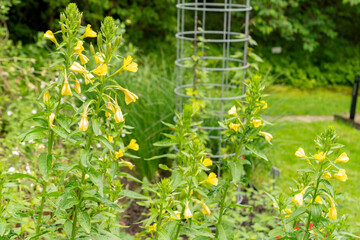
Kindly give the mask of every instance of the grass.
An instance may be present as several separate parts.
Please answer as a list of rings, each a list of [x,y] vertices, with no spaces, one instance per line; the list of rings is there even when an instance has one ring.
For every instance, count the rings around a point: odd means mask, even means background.
[[[349,113],[350,109],[352,88],[344,86],[338,86],[330,88],[319,88],[303,90],[298,88],[277,85],[270,87],[267,91],[268,95],[267,100],[269,107],[265,114],[274,116],[293,115],[331,115],[343,113]],[[358,98],[357,111],[360,114],[360,101]]]

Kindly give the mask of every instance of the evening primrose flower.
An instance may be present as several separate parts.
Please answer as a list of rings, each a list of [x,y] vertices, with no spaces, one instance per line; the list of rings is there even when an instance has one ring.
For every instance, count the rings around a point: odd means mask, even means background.
[[[262,121],[258,119],[253,119],[251,122],[254,126],[256,128],[262,125]]]
[[[295,195],[292,200],[292,203],[293,201],[296,205],[301,206],[302,206],[303,202],[303,197],[305,193],[305,191],[310,187],[307,187],[303,189],[300,193]]]
[[[100,64],[104,63],[104,57],[102,53],[101,55],[98,51],[94,58],[95,62],[97,65]]]
[[[111,143],[113,141],[113,137],[110,135],[111,136],[107,136],[106,139]]]
[[[121,160],[121,163],[125,164],[131,171],[135,165],[128,161]]]
[[[279,210],[279,206],[274,202],[272,204],[275,210]]]
[[[124,153],[122,149],[120,147],[118,151],[115,151],[115,156],[116,158],[120,158],[123,157]]]
[[[211,215],[211,211],[207,205],[205,203],[201,202],[202,206],[202,210],[203,214],[207,215]]]
[[[83,65],[87,63],[89,60],[84,54],[80,54],[79,57],[79,58],[81,62],[82,65],[83,63]]]
[[[72,94],[69,83],[67,77],[66,76],[64,82],[61,93],[63,95],[72,95]]]
[[[212,164],[212,160],[209,158],[205,158],[202,162],[201,160],[202,163],[205,167],[213,165]]]
[[[331,203],[331,207],[330,207],[328,215],[331,220],[336,220],[337,218],[337,212],[334,202],[333,204],[333,200]]]
[[[291,208],[287,208],[282,210],[282,214],[286,214],[285,217],[286,218],[290,217],[292,212]]]
[[[53,122],[55,118],[55,114],[53,113],[51,113],[49,117],[49,123],[50,127],[54,127],[54,126]]]
[[[139,149],[139,145],[137,144],[135,139],[131,139],[131,140],[128,146],[126,147],[135,151],[138,151]]]
[[[97,37],[97,33],[94,31],[92,29],[90,24],[88,24],[86,28],[86,30],[82,37],[81,37],[82,39],[88,37]]]
[[[48,91],[46,91],[43,96],[43,102],[44,104],[50,100],[50,95]]]
[[[77,41],[77,43],[75,47],[74,46],[74,50],[79,56],[81,54],[84,49],[83,44],[83,42],[81,41]]]
[[[320,195],[318,195],[317,197],[316,195],[315,202],[321,204],[322,204],[322,200]]]
[[[138,65],[134,62],[132,62],[132,59],[134,59],[130,56],[126,56],[128,57],[124,59],[123,67],[121,67],[125,70],[133,72],[137,72],[138,68]]]
[[[125,96],[125,101],[127,105],[131,103],[131,102],[135,102],[138,98],[138,96],[131,92],[127,89],[125,89],[120,87],[119,89],[124,92]]]
[[[331,179],[332,176],[330,172],[326,172],[323,174],[323,178],[327,180]]]
[[[89,123],[88,121],[86,112],[84,112],[82,116],[82,118],[79,124],[79,130],[84,131],[86,131],[88,129]]]
[[[75,90],[79,95],[81,92],[81,87],[80,83],[76,78],[75,86]]]
[[[333,176],[339,180],[345,182],[348,178],[346,174],[346,173],[345,169],[341,169],[337,172],[339,173],[334,174]]]
[[[316,160],[320,161],[318,162],[320,163],[325,160],[326,156],[326,153],[322,152],[318,153],[313,156]]]
[[[156,232],[156,225],[158,224],[154,223],[153,225],[149,225],[148,228],[148,232]]]
[[[90,80],[95,77],[89,72],[87,71],[84,72],[85,83],[86,85],[90,83],[93,84],[94,80]]]
[[[77,62],[76,61],[74,62],[73,63],[69,69],[75,72],[82,74],[87,71],[86,70],[86,69]]]
[[[306,156],[303,148],[299,148],[295,153],[295,157],[296,156],[300,158],[304,158],[308,157]]]
[[[240,124],[238,124],[230,123],[229,126],[229,128],[235,131],[236,132],[237,132],[239,127],[240,127]]]
[[[336,163],[347,163],[349,160],[349,158],[345,152],[344,152],[333,162]]]
[[[268,107],[268,103],[267,105],[266,101],[262,100],[259,102],[264,105],[263,106],[262,109],[266,109]]]
[[[57,45],[58,45],[57,41],[52,31],[51,30],[47,30],[44,35],[45,38],[51,41]]]
[[[107,108],[113,112],[115,114],[116,112],[110,99],[110,97],[108,97],[108,99]],[[122,122],[123,120],[122,114],[121,112],[121,108],[120,111],[118,114],[121,114],[117,117],[119,117],[118,120],[121,120],[121,116],[122,118]],[[105,116],[107,117],[111,117],[111,114],[107,111],[105,111]]]
[[[201,183],[205,182],[209,183],[215,186],[219,185],[218,184],[218,179],[216,174],[212,172],[208,175],[208,178]]]
[[[178,211],[174,211],[174,213],[176,217],[175,217],[171,215],[171,219],[176,220],[180,220],[180,215],[182,214]]]
[[[187,219],[192,218],[192,214],[190,209],[188,205],[188,203],[185,204],[184,218]]]
[[[269,144],[270,142],[273,137],[270,133],[259,131],[259,134],[263,136],[267,142],[268,140]]]
[[[237,114],[236,106],[235,105],[228,111],[228,115],[236,116]]]
[[[103,64],[99,65],[96,69],[95,68],[92,72],[99,76],[103,76],[107,74],[108,70],[108,68],[106,64]]]
[[[121,110],[119,106],[116,106],[116,109],[114,114],[114,118],[116,123],[124,122],[124,118]]]

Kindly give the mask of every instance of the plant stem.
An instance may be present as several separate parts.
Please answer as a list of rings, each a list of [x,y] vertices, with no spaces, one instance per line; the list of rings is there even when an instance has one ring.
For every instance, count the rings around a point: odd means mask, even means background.
[[[227,181],[226,186],[224,190],[222,199],[220,205],[220,210],[219,217],[216,229],[216,233],[215,237],[217,240],[219,233],[219,226],[221,225],[222,219],[223,214],[225,206],[225,201],[227,193],[227,191],[229,187],[230,183],[228,182]]]

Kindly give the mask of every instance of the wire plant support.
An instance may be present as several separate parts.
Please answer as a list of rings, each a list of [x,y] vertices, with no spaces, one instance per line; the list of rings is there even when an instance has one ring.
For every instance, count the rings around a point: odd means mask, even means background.
[[[174,91],[176,95],[176,107],[178,112],[182,112],[184,104],[192,104],[199,113],[199,120],[203,122],[202,130],[207,132],[210,139],[209,147],[212,151],[212,157],[220,165],[223,158],[233,154],[225,154],[221,151],[224,147],[221,134],[223,128],[219,126],[218,121],[222,121],[235,100],[240,100],[245,95],[245,85],[246,71],[249,66],[247,57],[248,53],[248,43],[251,38],[249,34],[249,17],[251,9],[250,0],[237,1],[233,0],[177,0],[177,50],[175,63],[176,67],[176,87]],[[217,174],[220,176],[220,166]]]

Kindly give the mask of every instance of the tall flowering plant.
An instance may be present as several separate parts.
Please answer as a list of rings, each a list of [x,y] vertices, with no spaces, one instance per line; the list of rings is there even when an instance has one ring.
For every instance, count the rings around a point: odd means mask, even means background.
[[[59,54],[63,59],[55,67],[59,72],[59,76],[56,82],[50,83],[41,94],[43,111],[37,114],[32,118],[37,125],[19,137],[23,139],[39,141],[47,145],[46,152],[41,153],[38,159],[38,168],[37,176],[27,175],[15,175],[11,179],[28,177],[38,185],[40,192],[35,198],[35,208],[32,215],[34,222],[34,230],[27,230],[31,238],[43,237],[47,238],[56,237],[71,239],[90,238],[98,239],[107,235],[115,239],[120,236],[119,213],[122,209],[117,203],[119,199],[127,196],[132,198],[135,194],[129,190],[122,190],[121,177],[130,175],[118,169],[123,167],[133,169],[134,165],[130,159],[137,157],[131,154],[140,149],[135,139],[124,140],[122,134],[130,134],[129,128],[125,123],[126,118],[121,106],[131,104],[137,100],[138,96],[120,85],[122,81],[117,77],[125,71],[136,73],[138,68],[131,56],[123,57],[118,54],[122,39],[119,33],[119,28],[113,18],[107,16],[103,21],[99,32],[94,31],[89,24],[85,27],[81,26],[82,15],[75,4],[69,4],[64,13],[60,14],[60,22],[61,30],[54,33],[49,30],[45,32],[44,37],[54,43],[56,47],[54,54]]]
[[[278,239],[332,239],[341,236],[349,235],[348,233],[339,231],[345,224],[345,218],[339,218],[337,211],[337,195],[334,189],[334,181],[346,182],[348,178],[346,171],[343,167],[349,160],[347,154],[341,150],[343,146],[337,142],[337,138],[335,130],[330,127],[323,133],[319,135],[315,141],[315,151],[311,153],[300,147],[295,153],[298,160],[308,164],[309,168],[298,170],[299,176],[296,186],[293,190],[292,196],[288,197],[282,194],[276,197],[269,195],[273,202],[274,209],[279,212],[280,217],[282,224],[282,228],[273,230],[270,234]]]

